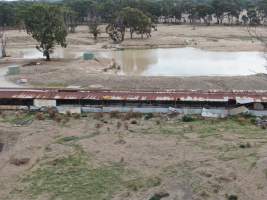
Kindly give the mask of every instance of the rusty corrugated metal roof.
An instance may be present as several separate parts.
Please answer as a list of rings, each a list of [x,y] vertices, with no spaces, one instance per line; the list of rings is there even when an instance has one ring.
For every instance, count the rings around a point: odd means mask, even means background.
[[[82,90],[60,89],[20,89],[0,88],[0,99],[49,99],[72,100],[116,100],[139,101],[199,101],[222,102],[226,102],[229,100],[235,100],[238,102],[267,102],[267,91],[227,91],[211,90],[207,91],[197,90],[175,90],[153,91],[121,91],[99,90]]]

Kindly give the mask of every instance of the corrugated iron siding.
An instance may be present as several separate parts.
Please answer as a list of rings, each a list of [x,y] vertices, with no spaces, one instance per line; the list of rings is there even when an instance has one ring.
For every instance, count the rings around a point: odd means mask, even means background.
[[[115,91],[93,90],[72,90],[50,89],[8,89],[0,89],[0,99],[44,99],[67,100],[109,100],[132,101],[199,101],[222,102],[226,102],[229,100],[235,100],[238,102],[267,102],[267,91],[216,91],[218,90],[208,91],[185,90],[173,91],[174,90],[164,91]]]

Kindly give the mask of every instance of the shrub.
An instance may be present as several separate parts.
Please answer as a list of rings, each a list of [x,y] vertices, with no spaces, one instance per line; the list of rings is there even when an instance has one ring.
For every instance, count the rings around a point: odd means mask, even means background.
[[[194,118],[192,116],[188,115],[184,115],[182,118],[182,121],[185,122],[190,122],[194,121]]]
[[[150,113],[146,114],[144,118],[145,120],[149,120],[153,118],[154,117],[153,113]]]
[[[36,119],[39,120],[44,120],[45,118],[44,114],[40,112],[39,111],[36,115]]]
[[[50,107],[47,111],[48,114],[51,119],[54,119],[56,117],[57,113],[57,111],[55,109],[51,108]]]
[[[81,115],[77,113],[72,114],[73,118],[76,119],[80,119],[81,117]]]
[[[118,111],[113,111],[110,113],[110,117],[113,118],[119,118],[120,115]]]
[[[121,122],[117,122],[117,129],[120,129],[122,125]]]
[[[129,123],[134,124],[136,125],[137,123],[137,121],[135,120],[133,120]]]
[[[99,120],[104,117],[103,113],[95,113],[94,118],[94,119]]]
[[[228,200],[238,200],[238,197],[235,195],[230,195],[228,198]]]
[[[59,123],[61,122],[63,118],[62,117],[61,115],[56,113],[52,119]]]
[[[129,120],[135,118],[141,118],[142,117],[142,113],[132,112],[127,112],[124,117],[124,120]]]

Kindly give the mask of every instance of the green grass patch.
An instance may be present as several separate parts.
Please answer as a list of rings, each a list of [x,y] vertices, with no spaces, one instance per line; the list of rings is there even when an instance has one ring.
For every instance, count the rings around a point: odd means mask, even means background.
[[[213,136],[219,136],[225,134],[238,134],[242,135],[246,138],[248,138],[266,135],[266,130],[264,130],[254,124],[252,118],[248,117],[232,117],[234,118],[220,119],[207,119],[195,118],[188,120],[186,118],[186,123],[184,120],[172,121],[163,123],[159,126],[155,126],[148,129],[148,128],[144,129],[140,129],[140,132],[147,134],[156,134],[171,135],[175,135],[184,137],[188,133],[195,133],[199,134],[199,137],[203,138]]]
[[[19,125],[26,125],[30,123],[34,120],[35,116],[33,113],[25,112],[21,113],[13,114],[6,114],[1,116],[1,119],[0,117],[1,122],[3,122]]]
[[[97,168],[93,168],[89,166],[88,161],[82,153],[78,154],[78,153],[46,164],[42,166],[27,177],[22,181],[27,185],[25,190],[27,196],[31,199],[35,199],[39,196],[43,194],[51,194],[50,200],[60,199],[69,200],[98,200],[111,199],[112,195],[115,191],[120,189],[121,185],[121,177],[123,173],[123,169],[120,165],[102,166]]]
[[[161,179],[155,176],[149,177],[144,177],[139,174],[140,173],[127,170],[120,164],[115,163],[108,165],[103,165],[96,168],[90,165],[88,156],[78,147],[76,149],[76,153],[67,157],[62,158],[47,162],[22,179],[23,188],[25,189],[13,192],[11,198],[18,196],[27,198],[29,200],[36,199],[42,195],[47,195],[49,196],[48,200],[56,200],[60,199],[69,200],[107,200],[112,199],[112,196],[117,192],[125,190],[135,192],[142,190],[143,191],[161,185]]]
[[[226,119],[211,119],[199,120],[188,123],[186,124],[190,124],[192,127],[193,131],[199,133],[202,137],[206,137],[214,135],[216,135],[224,133],[232,133],[246,135],[246,136],[251,135],[255,136],[256,135],[260,135],[264,134],[264,130],[263,130],[259,127],[251,123],[251,119],[247,118],[230,118]]]
[[[147,189],[159,186],[160,184],[161,186],[161,179],[158,177],[139,177],[125,182],[126,187],[131,190],[134,191],[138,191],[143,189]]]

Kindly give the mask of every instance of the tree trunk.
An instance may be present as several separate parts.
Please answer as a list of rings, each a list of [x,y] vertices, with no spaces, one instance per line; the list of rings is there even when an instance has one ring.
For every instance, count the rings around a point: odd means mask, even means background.
[[[124,41],[125,36],[125,32],[123,32],[121,33],[122,37],[122,41]]]
[[[6,54],[5,47],[2,47],[2,57],[6,57],[7,55]]]
[[[46,60],[49,61],[50,61],[50,53],[48,51],[46,54]]]
[[[75,26],[71,26],[70,31],[70,33],[75,33]]]

